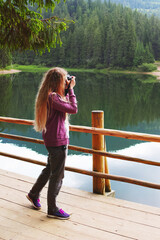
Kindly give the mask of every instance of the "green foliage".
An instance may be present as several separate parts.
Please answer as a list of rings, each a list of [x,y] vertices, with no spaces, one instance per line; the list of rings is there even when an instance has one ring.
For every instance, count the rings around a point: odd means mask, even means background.
[[[157,68],[155,64],[151,64],[150,62],[150,64],[146,63],[144,63],[138,67],[138,70],[144,72],[151,72],[157,70]]]
[[[2,69],[11,64],[12,58],[12,57],[9,51],[7,50],[9,49],[3,48],[5,49],[0,49],[0,68],[2,68]]]
[[[51,48],[50,52],[46,51],[41,55],[39,54],[35,55],[33,51],[26,51],[20,54],[14,54],[14,62],[19,64],[42,65],[50,67],[58,65],[63,67],[86,68],[129,68],[136,67],[144,63],[152,63],[156,60],[160,59],[160,19],[154,16],[150,18],[136,11],[134,11],[121,5],[117,5],[107,1],[93,0],[95,1],[83,0],[79,1],[75,0],[69,0],[65,3],[61,2],[54,10],[55,15],[61,16],[62,18],[66,17],[75,21],[75,24],[70,23],[68,31],[62,33],[61,38],[63,43],[61,47],[57,46],[55,50]],[[47,12],[43,11],[42,14],[44,18],[51,18],[52,12]]]
[[[97,64],[96,67],[96,69],[103,69],[104,67],[104,65],[102,64]]]
[[[13,67],[15,69],[20,70],[24,72],[45,72],[49,70],[49,68],[41,66],[40,64],[40,66],[36,65],[20,65],[14,64]]]
[[[61,44],[60,33],[61,31],[66,30],[67,26],[67,21],[51,15],[50,18],[43,18],[42,14],[37,11],[42,12],[42,9],[48,10],[49,9],[54,10],[55,4],[60,2],[60,0],[45,0],[47,1],[39,0],[31,0],[27,1],[27,0],[23,1],[11,0],[1,0],[0,3],[0,48],[7,48],[11,51],[18,50],[24,51],[22,50],[30,49],[41,52],[47,48],[48,50],[52,47],[56,47],[56,44]],[[38,12],[33,11],[35,10]]]

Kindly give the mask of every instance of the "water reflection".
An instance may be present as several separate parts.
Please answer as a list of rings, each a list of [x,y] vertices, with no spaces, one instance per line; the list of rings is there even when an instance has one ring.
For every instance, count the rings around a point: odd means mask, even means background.
[[[71,117],[71,123],[74,124],[86,125],[91,126],[91,110],[103,110],[105,114],[105,128],[126,129],[137,126],[141,123],[146,122],[146,125],[156,120],[160,119],[159,103],[160,103],[160,83],[155,81],[155,77],[149,76],[145,76],[145,80],[143,75],[128,75],[112,74],[108,75],[85,73],[73,73],[76,75],[77,83],[75,90],[78,100],[79,110],[78,114]],[[13,76],[0,76],[0,116],[10,116],[20,118],[33,119],[34,113],[34,102],[38,87],[42,77],[42,73],[37,74],[31,73],[20,73]],[[143,126],[141,124],[142,129],[143,131]]]
[[[111,74],[105,75],[101,74],[81,73],[70,73],[76,75],[77,83],[75,90],[78,101],[79,111],[77,115],[71,116],[70,121],[71,124],[87,126],[91,126],[91,110],[103,110],[105,117],[105,128],[127,130],[127,131],[144,132],[154,134],[160,134],[160,112],[159,108],[160,102],[160,85],[153,76]],[[34,115],[34,102],[38,87],[42,77],[42,73],[19,73],[15,75],[10,75],[0,76],[0,116],[4,116],[28,119],[33,119]],[[149,157],[147,150],[149,148],[154,153],[150,159],[155,160],[155,156],[159,157],[158,144],[155,149],[155,143],[147,145],[135,140],[129,140],[112,137],[106,137],[107,146],[107,150],[113,152],[119,152],[124,151],[127,156],[131,151],[133,157],[135,152],[140,153],[136,156],[148,159]],[[109,160],[109,166],[111,174],[116,174],[123,175],[127,174],[131,177],[132,172],[135,179],[141,177],[141,171],[145,173],[145,176],[151,175],[149,166],[146,170],[145,166],[138,168],[126,163],[121,161],[118,163],[114,164],[114,160]],[[1,139],[0,146],[4,152],[4,144],[8,144],[6,149],[10,149],[13,143],[17,147],[25,148],[29,150],[22,152],[28,157],[33,155],[33,151],[38,153],[40,158],[48,153],[42,145],[16,141],[8,139]],[[41,134],[35,132],[32,126],[27,126],[12,124],[0,123],[0,130],[7,133],[11,133],[19,135],[23,135],[35,138],[41,138]],[[137,186],[133,186],[112,182],[113,187],[116,191],[116,196],[141,202],[145,198],[141,195],[138,200],[135,194],[138,188]],[[70,143],[77,146],[91,147],[92,142],[90,134],[70,132]],[[91,178],[73,174],[68,172],[66,180],[76,179],[76,184],[80,183],[78,187],[87,190],[91,190]],[[81,155],[77,152],[70,151],[69,154],[70,163],[78,165],[86,166],[86,161],[88,166],[88,159],[92,159],[86,155]],[[5,166],[12,169],[14,166],[9,163]],[[156,171],[155,178],[159,180],[159,175]],[[141,194],[150,191],[145,189]],[[36,170],[40,168],[35,166]],[[23,165],[24,163],[18,163]],[[148,179],[150,182],[152,179]]]
[[[0,115],[3,116],[7,115],[8,110],[9,112],[10,106],[10,102],[11,104],[10,100],[12,95],[12,77],[8,75],[6,76],[7,75],[0,77]]]
[[[155,78],[151,76],[146,76],[145,82],[142,76],[138,75],[122,75],[116,74],[108,75],[90,74],[86,76],[86,74],[79,74],[78,76],[76,92],[78,97],[79,103],[79,115],[75,116],[75,120],[81,124],[90,125],[90,112],[95,109],[104,110],[105,114],[105,127],[110,128],[123,129],[129,126],[135,126],[140,122],[145,121],[150,122],[160,117],[159,105],[160,101],[160,86],[159,82],[152,82]]]
[[[126,176],[138,179],[160,184],[159,171],[157,167],[145,165],[114,159],[108,158],[109,172],[115,175]],[[158,190],[152,189],[130,184],[113,181],[111,181],[111,186],[115,191],[117,198],[126,199],[130,201],[133,201],[154,206],[160,207],[160,191]],[[159,143],[141,143],[122,150],[116,151],[117,154],[121,154],[144,158],[150,160],[160,161],[159,158],[160,152]],[[4,157],[0,156],[0,168],[6,170],[16,172],[20,174],[29,176],[37,178],[43,167],[39,166],[13,159],[5,158],[5,162]],[[2,143],[0,140],[0,148],[4,151],[15,155],[18,151],[18,155],[23,157],[24,156],[30,157],[36,160],[47,161],[47,156],[39,153],[39,152],[24,146],[19,147],[14,144],[10,143]],[[92,192],[92,179],[91,177],[65,171],[64,185],[81,189]],[[80,155],[70,154],[67,159],[66,165],[74,167],[88,170],[92,170],[92,157],[88,155]]]

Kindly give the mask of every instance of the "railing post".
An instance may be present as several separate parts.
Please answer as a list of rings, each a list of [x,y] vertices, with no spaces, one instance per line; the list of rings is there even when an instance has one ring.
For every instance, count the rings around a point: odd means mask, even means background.
[[[104,128],[104,112],[102,111],[92,111],[92,127],[100,128]],[[93,155],[93,171],[104,173],[105,173],[105,167],[104,158],[105,157],[94,154]],[[105,179],[101,178],[93,177],[93,192],[96,193],[105,195]],[[99,150],[104,151],[104,136],[99,134],[92,134],[92,148],[96,150]]]
[[[111,187],[110,180],[109,179],[105,179],[105,191],[107,192],[111,192]],[[109,174],[109,170],[107,161],[107,157],[104,157],[105,171],[106,174]],[[107,150],[106,147],[105,135],[104,138],[104,148],[105,152]]]

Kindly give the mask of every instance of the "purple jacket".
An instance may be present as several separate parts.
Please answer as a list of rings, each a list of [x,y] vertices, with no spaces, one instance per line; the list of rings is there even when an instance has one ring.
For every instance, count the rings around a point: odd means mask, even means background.
[[[65,145],[69,144],[69,136],[68,131],[69,133],[69,127],[67,123],[65,122],[67,121],[66,117],[66,113],[73,114],[77,113],[77,102],[75,94],[73,89],[69,89],[69,91],[66,97],[69,101],[64,101],[58,94],[54,93],[50,93],[49,96],[48,100],[49,102],[48,107],[49,115],[47,119],[46,126],[46,130],[43,131],[42,134],[44,141],[46,147],[53,147],[58,146]]]

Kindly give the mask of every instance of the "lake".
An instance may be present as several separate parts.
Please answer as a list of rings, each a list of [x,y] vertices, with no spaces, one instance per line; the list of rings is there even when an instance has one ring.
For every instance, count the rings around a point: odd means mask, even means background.
[[[91,112],[94,110],[104,110],[104,127],[108,129],[114,129],[145,133],[160,135],[160,83],[155,77],[147,75],[119,74],[109,74],[107,75],[95,73],[78,73],[70,72],[76,76],[77,83],[75,88],[75,92],[77,96],[79,113],[70,117],[70,123],[74,125],[91,126]],[[0,75],[0,116],[28,119],[34,119],[34,104],[35,98],[39,84],[43,75],[42,73],[19,73],[11,75]],[[106,136],[107,152],[122,154],[154,161],[160,161],[160,143],[156,143],[139,141]],[[152,182],[160,184],[160,171],[158,167],[151,166],[138,163],[133,163],[116,159],[112,159],[108,158],[109,174],[124,176]],[[112,190],[115,190],[116,197],[127,200],[160,207],[160,191],[135,185],[115,181],[111,181]],[[0,149],[5,152],[43,161],[47,160],[47,152],[44,146],[36,144],[29,143],[0,138]],[[6,158],[0,156],[0,168],[30,176],[36,178],[43,167],[27,163],[12,159]],[[64,185],[81,189],[92,192],[92,179],[91,177],[65,171]],[[0,123],[0,130],[6,133],[37,138],[41,138],[41,134],[34,131],[32,126],[27,126],[4,123]],[[92,156],[73,151],[69,151],[69,153],[66,165],[92,170]],[[92,138],[90,134],[70,132],[70,144],[84,147],[91,148],[92,144]]]

